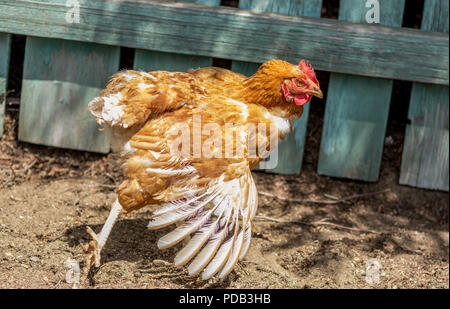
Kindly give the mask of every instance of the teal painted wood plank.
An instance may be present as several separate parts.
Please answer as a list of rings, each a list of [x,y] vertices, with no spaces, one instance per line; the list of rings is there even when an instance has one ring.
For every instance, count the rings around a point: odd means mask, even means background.
[[[346,21],[293,16],[189,3],[133,0],[122,1],[104,0],[80,0],[81,20],[80,24],[68,24],[64,18],[67,11],[66,0],[0,0],[0,32],[14,33],[81,41],[191,55],[214,57],[257,63],[273,58],[283,58],[293,63],[302,58],[309,59],[318,70],[382,78],[397,79],[448,85],[449,77],[449,34],[422,31],[416,29],[398,28],[352,23]]]
[[[309,103],[305,105],[302,117],[294,123],[294,132],[286,136],[277,149],[278,153],[278,163],[276,167],[272,169],[266,169],[267,172],[282,174],[289,174],[291,175],[300,173],[303,159],[305,139],[310,106]],[[252,10],[303,16],[316,17],[320,17],[322,4],[322,0],[307,1],[299,0],[280,1],[260,0],[240,0],[239,4],[239,8]],[[249,76],[256,72],[260,64],[237,61],[232,61],[232,70],[243,74]],[[301,59],[297,59],[296,62],[300,62]]]
[[[435,189],[449,191],[449,92],[448,87],[436,85],[422,84],[417,83],[413,85],[408,116],[411,122],[406,128],[401,167],[400,184],[430,189]]]
[[[401,168],[400,184],[408,185],[422,188],[449,191],[449,87],[418,83],[413,83],[410,104],[408,115],[410,122],[406,129]],[[449,2],[445,0],[425,0],[422,29],[429,31],[449,32]]]
[[[449,1],[443,0],[425,0],[422,24],[421,29],[427,31],[431,31],[449,33]]]
[[[374,181],[378,180],[390,103],[393,81],[380,79],[333,73],[330,77],[325,115],[325,119],[319,156],[318,173],[322,175],[344,178],[356,179],[366,181]],[[380,5],[380,22],[389,26],[401,26],[405,1],[401,0],[381,0]],[[339,18],[346,21],[364,23],[368,10],[365,6],[365,1],[355,0],[341,0]]]
[[[159,70],[174,71],[185,71],[202,67],[207,67],[212,65],[212,57],[207,57],[170,53],[137,49],[135,52],[134,67],[136,70],[151,71]],[[199,4],[216,5],[220,5],[220,0],[184,0],[181,2],[187,2]]]
[[[0,139],[3,134],[3,122],[6,102],[7,86],[9,65],[11,40],[11,35],[3,33],[0,33]]]
[[[178,1],[193,3],[199,4],[212,5],[216,6],[220,5],[221,0],[180,0]]]
[[[107,153],[110,149],[108,133],[100,130],[94,119],[87,109],[87,105],[90,100],[99,94],[106,85],[109,79],[119,68],[120,48],[88,43],[83,43],[63,40],[28,37],[26,44],[19,124],[19,139],[28,142],[51,146],[96,152]]]
[[[147,71],[151,71],[162,70],[175,72],[184,71],[201,67],[207,67],[212,65],[212,58],[208,57],[196,56],[192,56],[177,54],[153,51],[140,50],[136,50],[135,53],[134,65],[134,69],[138,70]]]

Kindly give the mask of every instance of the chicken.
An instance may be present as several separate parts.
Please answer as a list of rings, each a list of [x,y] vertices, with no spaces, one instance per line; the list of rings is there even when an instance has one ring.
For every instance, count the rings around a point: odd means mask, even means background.
[[[98,124],[112,127],[112,150],[121,150],[125,179],[118,189],[118,196],[99,235],[87,228],[93,239],[86,248],[89,254],[86,267],[100,266],[100,253],[119,214],[139,209],[148,205],[158,205],[148,225],[148,229],[159,229],[175,224],[175,228],[156,243],[160,249],[169,248],[184,240],[184,246],[174,257],[174,264],[179,267],[191,262],[187,268],[190,275],[196,275],[203,271],[202,278],[207,279],[217,275],[222,278],[229,274],[238,261],[244,257],[249,247],[252,229],[252,219],[256,214],[258,197],[255,184],[251,173],[285,135],[292,130],[291,122],[302,116],[303,106],[314,96],[323,98],[313,67],[303,60],[297,66],[281,60],[270,60],[262,65],[254,75],[249,77],[224,69],[211,67],[182,72],[157,71],[148,73],[129,70],[117,73],[100,96],[91,101],[88,108],[96,118]]]

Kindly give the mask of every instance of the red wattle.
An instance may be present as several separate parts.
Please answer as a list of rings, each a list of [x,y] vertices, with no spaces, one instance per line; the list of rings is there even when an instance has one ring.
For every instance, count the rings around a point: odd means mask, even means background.
[[[294,99],[294,103],[298,106],[301,106],[307,103],[311,100],[311,96],[310,95],[302,94],[300,95],[295,95]]]

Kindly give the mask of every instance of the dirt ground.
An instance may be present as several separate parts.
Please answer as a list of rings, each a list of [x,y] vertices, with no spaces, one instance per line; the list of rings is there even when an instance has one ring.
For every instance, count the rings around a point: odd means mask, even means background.
[[[323,112],[311,110],[304,164],[301,176],[283,176],[254,172],[260,196],[258,216],[255,221],[252,243],[248,255],[224,281],[214,279],[203,281],[188,276],[186,270],[173,267],[171,263],[178,247],[162,251],[157,249],[155,241],[168,230],[152,231],[145,229],[152,210],[146,209],[123,216],[114,228],[102,255],[103,264],[89,280],[82,280],[80,287],[87,288],[449,288],[449,208],[448,193],[425,190],[398,185],[399,170],[404,127],[390,124],[379,182],[367,183],[336,179],[317,175],[316,171]],[[87,225],[99,231],[115,198],[114,188],[120,181],[120,172],[113,155],[105,156],[74,151],[61,150],[17,142],[17,111],[10,101],[6,121],[6,131],[0,143],[0,288],[72,288],[65,280],[68,269],[64,263],[69,258],[77,259],[82,267],[85,256],[81,244],[88,242]],[[375,260],[380,266],[379,283],[366,283],[366,262]]]

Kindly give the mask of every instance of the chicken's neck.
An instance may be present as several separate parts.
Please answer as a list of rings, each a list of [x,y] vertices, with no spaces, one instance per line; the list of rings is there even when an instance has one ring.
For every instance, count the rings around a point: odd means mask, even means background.
[[[275,116],[291,120],[297,120],[302,114],[303,110],[303,106],[298,106],[285,100],[281,88],[284,79],[269,76],[264,72],[257,71],[257,73],[243,80],[243,93],[240,99],[241,100],[248,104],[254,104],[261,105],[268,109],[270,113]]]

